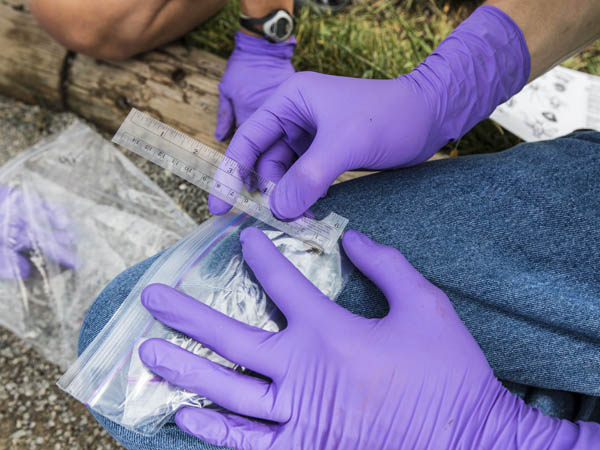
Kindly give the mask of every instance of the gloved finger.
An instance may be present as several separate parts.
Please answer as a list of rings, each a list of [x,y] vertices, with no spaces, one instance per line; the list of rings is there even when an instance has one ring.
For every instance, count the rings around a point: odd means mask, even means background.
[[[209,206],[215,206],[218,199],[215,194],[215,188],[221,189],[221,195],[225,194],[231,203],[235,202],[238,193],[242,192],[242,185],[249,192],[262,191],[266,188],[270,182],[277,182],[289,167],[296,156],[292,149],[284,142],[279,140],[268,150],[259,157],[255,165],[255,170],[250,171],[244,170],[236,170],[232,173],[223,172],[220,167],[214,181],[228,187],[224,189],[213,185],[213,194],[209,198]],[[230,169],[228,166],[222,166],[226,171]],[[223,210],[224,208],[217,205],[216,209]],[[229,203],[225,203],[229,207]]]
[[[259,109],[237,130],[225,154],[229,158],[233,159],[236,162],[244,169],[254,169],[258,158],[272,146],[283,134],[283,130],[279,121],[273,113],[264,109]],[[208,203],[209,209],[214,215],[223,215],[231,209],[231,204],[222,200],[214,195],[209,195]],[[222,173],[226,173],[227,168],[220,168]]]
[[[46,202],[41,196],[30,193],[23,192],[19,199],[19,206],[21,210],[21,214],[27,216],[33,213],[35,214],[40,222],[46,222],[53,230],[67,230],[71,223],[68,212],[61,205]]]
[[[214,173],[214,177],[212,183],[208,200],[209,209],[213,214],[220,215],[224,214],[230,210],[235,203],[238,197],[250,183],[247,180],[251,178],[252,172],[248,171],[245,167],[238,165],[234,160],[228,159],[224,159],[219,165]]]
[[[293,326],[303,312],[321,309],[324,304],[337,306],[332,301],[321,302],[320,299],[326,298],[287,258],[283,256],[263,232],[256,228],[250,227],[242,231],[240,238],[242,245],[242,251],[244,258],[265,291],[286,317],[289,326]]]
[[[142,303],[151,313],[158,320],[170,327],[180,331],[217,352],[219,354],[231,361],[268,376],[277,370],[275,362],[271,361],[269,351],[266,347],[266,342],[274,334],[249,325],[231,318],[187,295],[168,286],[160,284],[153,284],[146,287],[142,293],[141,298]]]
[[[217,116],[217,122],[215,130],[215,138],[220,141],[222,141],[228,137],[234,129],[235,121],[234,108],[229,98],[221,93],[219,97],[219,100]]]
[[[142,361],[151,371],[173,384],[207,398],[215,403],[236,413],[268,420],[277,421],[286,421],[290,414],[284,416],[276,413],[274,408],[275,400],[275,391],[270,383],[260,379],[238,373],[197,355],[162,339],[149,339],[142,344],[139,349],[139,356]],[[223,336],[223,339],[235,339],[235,337]]]
[[[273,144],[272,147],[259,157],[256,164],[256,170],[259,175],[275,183],[277,183],[289,168],[297,157],[295,153],[283,140],[279,140]]]
[[[209,210],[216,215],[222,215],[228,212],[231,208],[243,186],[238,177],[234,167],[225,167],[222,163],[214,174],[214,179],[208,201]],[[236,125],[235,110],[231,100],[223,94],[220,94],[215,137],[221,141],[228,137],[233,131]],[[220,195],[216,195],[215,191],[219,191]]]
[[[420,318],[425,317],[430,313],[422,309],[433,307],[439,315],[440,308],[448,308],[448,311],[453,311],[452,305],[444,293],[437,287],[432,284],[396,249],[373,241],[362,233],[354,230],[347,230],[342,239],[344,250],[354,265],[378,287],[385,295],[390,306],[390,315],[394,315],[399,312],[405,316],[409,310],[414,310]],[[436,302],[418,302],[418,309],[401,307],[412,300],[417,296],[423,298],[422,294],[427,294],[428,297],[435,298]],[[416,303],[410,302],[409,306],[414,307]],[[439,299],[442,303],[437,302]]]
[[[252,171],[248,173],[240,173],[240,177],[243,181],[245,188],[250,192],[260,191],[270,183],[276,183],[287,169],[292,163],[296,156],[292,149],[283,141],[279,140],[272,145],[266,152],[259,156]]]
[[[281,219],[293,219],[300,216],[320,198],[325,195],[329,187],[341,173],[345,171],[341,161],[333,156],[331,147],[317,134],[313,142],[306,152],[297,159],[279,181],[271,196],[270,207],[275,216]]]
[[[44,208],[47,213],[49,221],[55,230],[68,230],[71,224],[71,221],[68,213],[65,209],[58,205],[49,205],[44,201]]]
[[[0,279],[25,279],[31,274],[31,266],[28,260],[22,255],[11,249],[4,246],[0,245]]]
[[[272,447],[275,437],[275,425],[257,422],[250,419],[205,408],[195,408],[187,407],[181,409],[176,413],[175,422],[183,431],[215,446],[224,447],[240,450],[265,450]]]
[[[26,240],[17,240],[19,248],[15,247],[16,250],[37,249],[46,257],[51,259],[68,268],[75,269],[78,267],[79,263],[77,256],[73,249],[73,236],[65,230],[49,231],[37,223],[32,223]],[[22,232],[23,237],[26,235]]]
[[[39,247],[42,253],[48,258],[50,258],[63,266],[72,269],[77,269],[79,266],[79,261],[75,252],[66,246],[60,245],[52,241],[39,241]]]
[[[415,296],[415,291],[420,290],[428,286],[432,286],[406,259],[399,251],[391,247],[379,244],[373,241],[364,234],[354,230],[349,230],[344,233],[342,241],[346,254],[354,265],[366,276],[378,286],[387,298],[390,306],[390,314],[394,314],[401,309],[402,302],[410,299]]]
[[[11,193],[12,189],[7,186],[1,185],[0,186],[0,205],[4,205],[4,203],[8,200],[9,196]]]
[[[264,99],[262,100],[254,101],[250,102],[253,103],[250,105],[243,102],[237,102],[235,105],[235,120],[236,118],[235,124],[236,128],[239,128],[257,109],[260,105],[264,103]]]
[[[241,165],[231,158],[224,158],[215,171],[208,200],[209,209],[213,214],[220,215],[227,213],[235,203],[239,195],[244,192],[244,187],[249,193],[261,188],[261,183],[252,167],[248,167]]]

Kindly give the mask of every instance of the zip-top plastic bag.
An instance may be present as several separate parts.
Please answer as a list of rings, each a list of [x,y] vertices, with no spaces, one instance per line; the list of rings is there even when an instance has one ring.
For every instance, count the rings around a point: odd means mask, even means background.
[[[126,268],[169,247],[196,227],[195,223],[155,184],[138,169],[108,141],[80,121],[65,130],[44,140],[0,167],[0,324],[37,347],[48,360],[65,368],[76,359],[78,333],[86,311],[104,286]]]
[[[138,347],[148,338],[163,338],[192,352],[235,370],[243,370],[190,338],[165,326],[154,319],[141,303],[141,293],[148,284],[161,283],[172,286],[223,313],[246,324],[272,331],[281,329],[285,320],[263,290],[243,260],[239,238],[240,231],[249,226],[256,226],[263,230],[285,256],[329,298],[334,299],[340,293],[349,269],[338,246],[330,253],[321,253],[302,242],[270,227],[244,214],[230,213],[222,217],[214,217],[205,222],[192,234],[159,256],[138,282],[115,314],[74,364],[58,382],[60,387],[96,412],[133,431],[150,436],[156,433],[180,406],[204,407],[209,404],[208,400],[170,384],[150,372],[141,362],[138,355]]]

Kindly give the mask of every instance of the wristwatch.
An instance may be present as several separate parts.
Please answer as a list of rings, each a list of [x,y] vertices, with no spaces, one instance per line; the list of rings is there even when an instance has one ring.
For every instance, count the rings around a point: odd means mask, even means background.
[[[242,14],[240,16],[240,25],[248,31],[259,34],[271,42],[279,43],[287,41],[291,36],[293,32],[295,23],[292,15],[282,8],[274,11],[262,18],[251,18]]]

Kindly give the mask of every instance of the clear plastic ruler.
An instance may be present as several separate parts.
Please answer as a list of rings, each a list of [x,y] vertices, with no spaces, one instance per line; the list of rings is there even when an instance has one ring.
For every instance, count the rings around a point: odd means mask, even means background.
[[[291,222],[281,221],[274,217],[269,208],[269,197],[275,186],[273,182],[262,177],[252,170],[241,166],[234,160],[140,111],[133,108],[128,115],[113,138],[114,142],[153,162],[250,215],[275,228],[301,240],[325,252],[329,252],[337,242],[348,222],[346,218],[331,212],[321,220],[303,217]]]

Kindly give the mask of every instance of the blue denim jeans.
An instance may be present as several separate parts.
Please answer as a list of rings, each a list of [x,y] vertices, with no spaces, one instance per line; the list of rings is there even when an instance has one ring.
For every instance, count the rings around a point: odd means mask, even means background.
[[[346,182],[332,187],[327,197],[320,201],[315,210],[332,210],[350,219],[350,227],[360,230],[379,242],[396,247],[431,281],[447,293],[458,313],[482,348],[496,374],[511,390],[548,414],[573,420],[600,421],[600,132],[579,132],[556,140],[519,145],[505,152],[437,161],[414,168],[386,172]],[[89,311],[80,335],[80,353],[88,345],[109,319],[153,260],[149,259],[122,273],[103,291]],[[170,422],[153,438],[141,437],[99,416],[98,421],[124,446],[131,449],[210,449],[214,447],[185,434]],[[355,313],[368,317],[379,317],[386,314],[387,304],[382,294],[359,272],[355,270],[337,302]]]

